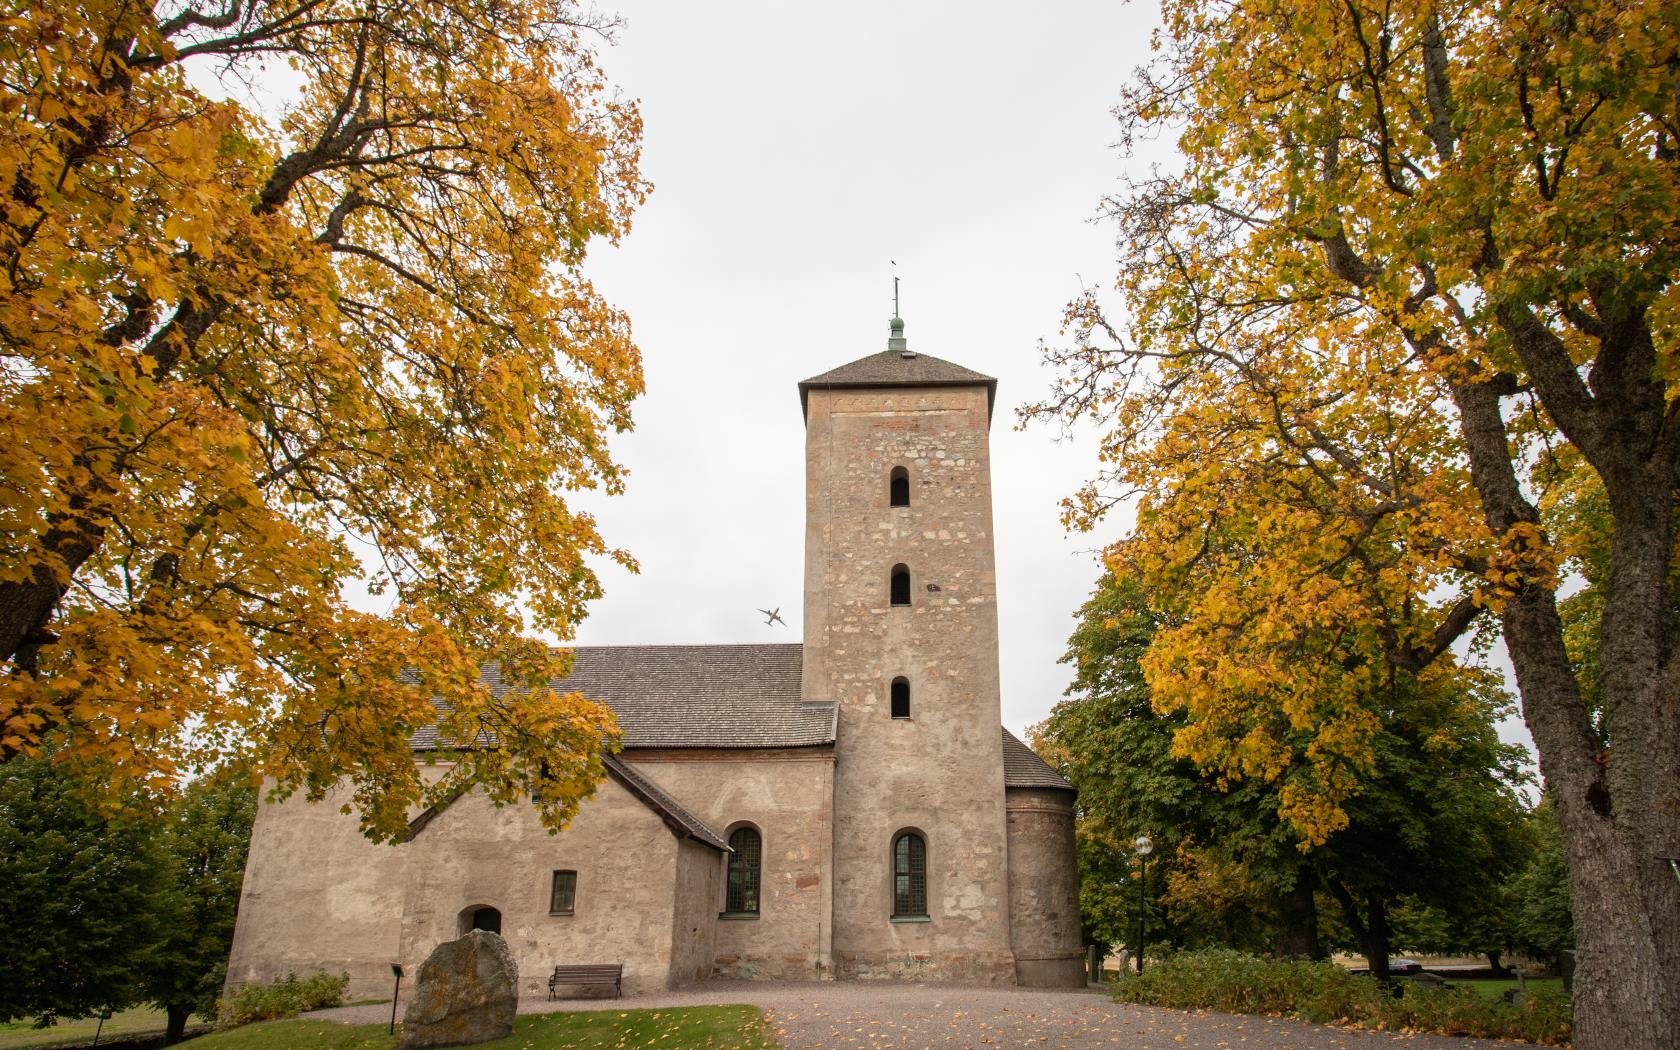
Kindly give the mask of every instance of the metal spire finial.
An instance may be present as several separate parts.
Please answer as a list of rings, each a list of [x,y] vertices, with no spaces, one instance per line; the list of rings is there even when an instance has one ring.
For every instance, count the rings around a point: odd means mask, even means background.
[[[899,317],[899,265],[895,261],[892,265],[892,321],[887,322],[887,349],[894,349],[907,358],[916,356],[904,339],[904,318]]]
[[[888,349],[898,351],[907,356],[915,356],[908,352],[906,340],[904,336],[904,323],[900,315],[900,299],[899,278],[896,272],[896,261],[890,260],[893,269],[894,307],[893,315],[889,324],[889,334]]]

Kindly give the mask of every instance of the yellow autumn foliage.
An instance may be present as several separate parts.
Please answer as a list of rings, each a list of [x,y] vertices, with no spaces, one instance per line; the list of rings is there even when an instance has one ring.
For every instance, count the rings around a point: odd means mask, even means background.
[[[1637,427],[1665,427],[1662,401],[1636,400],[1611,369],[1643,367],[1676,393],[1680,182],[1680,21],[1672,4],[1641,2],[1392,4],[1167,0],[1154,64],[1141,71],[1119,105],[1123,147],[1161,133],[1178,137],[1176,164],[1133,178],[1106,205],[1121,234],[1114,294],[1090,289],[1067,308],[1067,344],[1049,349],[1059,385],[1024,417],[1101,426],[1101,474],[1063,506],[1070,528],[1094,529],[1123,497],[1135,500],[1139,524],[1109,555],[1111,570],[1140,577],[1171,613],[1143,665],[1158,707],[1188,713],[1175,750],[1222,777],[1276,779],[1303,760],[1313,775],[1281,787],[1282,814],[1310,844],[1333,834],[1368,762],[1379,700],[1396,674],[1422,695],[1453,695],[1452,678],[1468,675],[1453,653],[1522,596],[1528,623],[1540,624],[1573,559],[1590,543],[1548,535],[1539,509],[1560,472],[1533,469],[1575,442],[1599,471],[1621,471],[1630,508],[1642,496],[1667,501],[1673,446]],[[1556,696],[1556,772],[1593,777],[1589,720],[1577,696]],[[1620,450],[1650,450],[1657,466],[1613,462]],[[1636,685],[1653,677],[1630,661],[1622,671]],[[1655,618],[1659,592],[1637,598]],[[1663,783],[1628,771],[1626,785]]]
[[[591,789],[617,730],[604,707],[545,687],[568,663],[559,649],[598,590],[591,557],[629,563],[572,504],[573,491],[623,484],[607,439],[626,427],[643,379],[626,317],[598,295],[581,269],[591,241],[621,237],[647,188],[638,171],[640,116],[603,78],[592,50],[602,29],[569,0],[43,0],[0,6],[0,638],[0,758],[42,750],[86,767],[114,793],[167,791],[186,773],[220,763],[314,797],[344,781],[368,835],[391,838],[412,810],[476,782],[505,802],[540,782],[557,826]],[[440,715],[445,740],[477,743],[428,785],[415,768],[408,737]],[[271,112],[240,101],[267,84],[302,84]],[[497,659],[510,691],[480,683],[480,664]]]

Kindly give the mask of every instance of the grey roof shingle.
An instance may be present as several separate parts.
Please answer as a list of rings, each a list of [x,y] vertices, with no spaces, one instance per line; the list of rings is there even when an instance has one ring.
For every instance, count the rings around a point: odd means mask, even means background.
[[[617,718],[624,748],[759,748],[830,746],[835,741],[836,709],[832,703],[812,704],[800,700],[801,644],[577,647],[571,675],[551,683],[556,692],[578,692],[611,708]],[[445,746],[432,726],[415,733],[411,744],[419,751]],[[497,697],[507,690],[494,663],[482,670],[482,677]]]
[[[1075,791],[1074,786],[1040,758],[1024,743],[1005,728],[1002,733],[1005,787],[1038,787]]]
[[[571,675],[552,684],[560,692],[577,691],[612,708],[622,731],[622,749],[753,749],[833,746],[836,737],[837,709],[833,703],[806,703],[800,697],[802,646],[797,643],[748,645],[614,646],[577,648]],[[1006,787],[1075,788],[1006,729],[1001,730]],[[438,738],[434,725],[416,732],[411,741],[415,750],[430,750],[449,746]],[[493,663],[481,671],[495,696],[508,691]],[[492,743],[481,736],[478,747]]]
[[[579,647],[570,677],[553,684],[557,690],[576,691],[607,704],[616,714],[626,748],[753,748],[826,746],[835,743],[835,705],[803,703],[800,694],[802,645],[789,644]]]
[[[808,390],[815,389],[981,385],[987,388],[989,414],[995,400],[997,380],[957,364],[914,351],[889,349],[843,365],[798,383],[803,411],[808,406]]]

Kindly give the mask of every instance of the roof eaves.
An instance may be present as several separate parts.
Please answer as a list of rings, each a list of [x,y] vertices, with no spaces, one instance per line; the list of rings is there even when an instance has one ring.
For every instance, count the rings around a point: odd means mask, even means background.
[[[958,387],[983,386],[987,389],[988,407],[988,423],[994,418],[997,381],[994,377],[981,379],[924,380],[909,382],[875,381],[832,381],[806,380],[798,383],[801,405],[802,417],[808,420],[808,395],[810,390],[918,388],[927,387]]]
[[[671,831],[680,838],[688,837],[726,853],[729,849],[725,840],[698,818],[691,814],[649,779],[614,756],[604,756],[604,763],[610,775],[642,802],[658,813]]]
[[[398,841],[402,843],[409,843],[434,820],[458,800],[469,789],[464,786],[457,789],[440,802],[429,806],[409,822],[408,829]]]

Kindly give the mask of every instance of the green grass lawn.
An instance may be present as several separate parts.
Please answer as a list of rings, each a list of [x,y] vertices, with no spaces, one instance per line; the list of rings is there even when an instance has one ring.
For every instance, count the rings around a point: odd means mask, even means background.
[[[1467,987],[1488,998],[1496,998],[1502,996],[1506,991],[1518,988],[1518,982],[1515,978],[1507,979],[1454,979],[1448,981],[1454,986]],[[1563,994],[1562,977],[1549,977],[1547,978],[1527,978],[1526,984],[1530,991],[1539,991],[1543,990]]]
[[[21,1050],[25,1048],[41,1048],[91,1042],[99,1025],[98,1018],[67,1020],[45,1029],[33,1028],[33,1019],[0,1023],[0,1050]],[[136,1008],[118,1012],[106,1021],[100,1034],[101,1041],[163,1032],[166,1026],[166,1015],[162,1011],[150,1008]],[[190,1025],[203,1024],[195,1018]]]
[[[756,1006],[716,1006],[661,1010],[612,1010],[524,1015],[516,1020],[513,1034],[507,1038],[477,1045],[485,1050],[629,1050],[640,1047],[657,1047],[661,1050],[776,1050],[777,1045]],[[400,1037],[387,1035],[385,1025],[349,1026],[327,1021],[297,1019],[257,1024],[204,1036],[185,1045],[194,1050],[393,1050]]]

